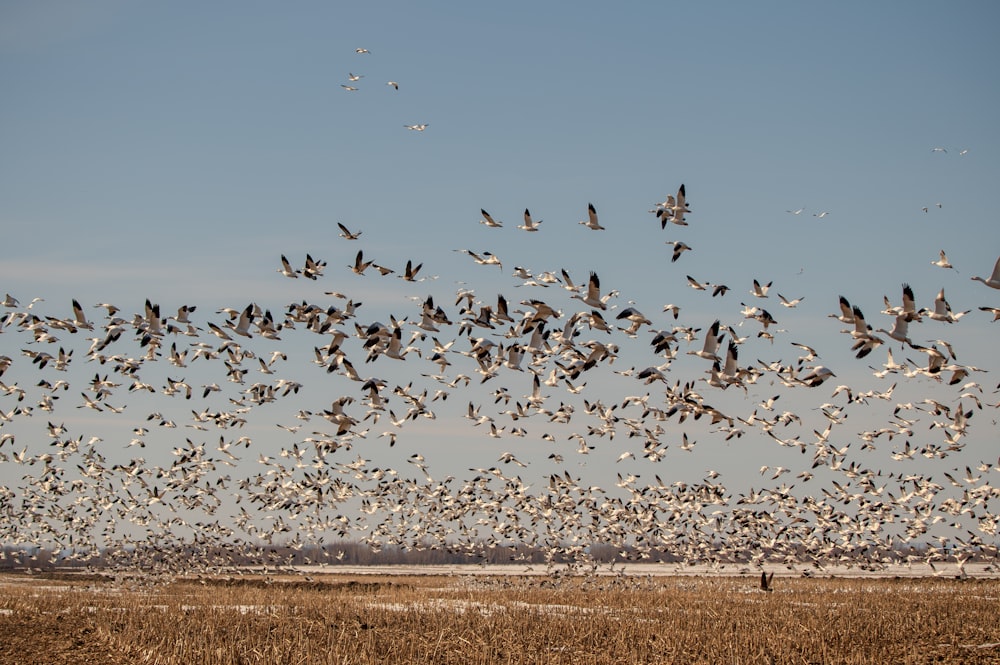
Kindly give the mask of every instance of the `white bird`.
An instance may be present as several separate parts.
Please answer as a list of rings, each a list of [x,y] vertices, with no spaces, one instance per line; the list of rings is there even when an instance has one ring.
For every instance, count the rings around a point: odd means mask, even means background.
[[[399,84],[397,82],[393,81],[389,81],[385,84],[392,87],[396,90],[400,89],[399,88]]]
[[[363,232],[361,231],[356,232],[352,232],[343,224],[338,222],[337,226],[341,229],[340,237],[350,240],[357,240]]]
[[[797,306],[805,297],[802,297],[791,300],[786,299],[782,294],[778,293],[778,297],[782,305],[789,308],[793,308]]]
[[[363,48],[356,48],[354,53],[361,54],[368,54],[371,52],[367,49]]]
[[[824,366],[819,365],[812,368],[805,374],[797,378],[797,381],[811,387],[816,387],[831,377],[836,376],[833,372]]]
[[[355,91],[359,90],[359,88],[352,86],[341,84],[341,87],[347,91]]]
[[[606,301],[610,298],[611,292],[602,298],[600,292],[600,283],[596,272],[591,271],[586,295],[573,294],[571,297],[582,301],[592,307],[602,310],[607,310]]]
[[[424,123],[422,124],[404,125],[404,127],[410,130],[418,131],[419,132],[423,132],[430,124]]]
[[[940,256],[939,260],[930,262],[931,264],[942,268],[949,269],[953,269],[953,265],[949,262],[944,251],[943,248],[940,252]]]
[[[813,216],[821,219],[830,214],[830,213],[826,211],[821,211],[823,212],[813,214]]]
[[[685,243],[681,241],[666,241],[666,244],[673,246],[673,252],[671,262],[676,262],[684,251],[693,249]]]
[[[281,261],[282,267],[276,271],[287,277],[292,278],[298,278],[298,271],[292,268],[290,264],[285,255],[281,255]]]
[[[534,232],[538,231],[538,227],[542,222],[542,220],[534,221],[532,219],[529,210],[526,208],[524,212],[524,224],[518,226],[518,228],[529,232]]]
[[[719,335],[720,321],[716,320],[710,327],[705,336],[702,349],[689,351],[688,354],[719,362],[722,362],[716,353],[724,335]]]
[[[764,298],[768,297],[767,292],[773,282],[769,282],[765,285],[761,285],[757,279],[753,279],[753,287],[751,291],[751,294],[759,298]]]
[[[363,259],[363,251],[359,250],[356,256],[354,264],[347,266],[356,274],[363,275],[365,270],[373,263],[370,261],[365,262]]]
[[[483,209],[481,209],[482,218],[480,221],[480,223],[488,227],[493,228],[498,228],[503,226],[502,222],[499,222],[493,219],[489,213]]]
[[[580,221],[579,223],[593,230],[604,230],[604,227],[599,224],[596,210],[592,203],[588,203],[588,219]]]
[[[1000,258],[998,258],[994,266],[993,272],[989,278],[984,278],[979,276],[975,276],[970,279],[982,282],[987,286],[994,289],[1000,289]]]
[[[354,82],[358,81],[362,78],[364,78],[364,76],[362,75],[358,75],[351,73],[348,74],[348,79],[350,82]]]
[[[487,251],[484,251],[482,256],[479,255],[467,249],[463,249],[461,250],[456,250],[467,254],[473,258],[477,264],[484,265],[498,265],[502,271],[502,264],[499,258]]]
[[[881,332],[886,334],[893,339],[912,346],[912,343],[908,336],[908,324],[910,320],[906,314],[900,314],[896,316],[894,324],[891,330],[887,330],[882,328],[876,329],[876,332]]]
[[[935,310],[931,312],[924,310],[928,317],[936,321],[941,321],[949,323],[953,323],[957,321],[969,311],[965,311],[956,313],[952,311],[950,306],[945,298],[944,289],[942,288],[935,298]]]

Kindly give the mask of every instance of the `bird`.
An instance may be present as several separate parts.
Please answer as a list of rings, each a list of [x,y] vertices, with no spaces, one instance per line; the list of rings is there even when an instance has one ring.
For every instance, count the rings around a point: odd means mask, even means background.
[[[823,211],[819,213],[814,213],[813,216],[818,218],[821,219],[825,217],[830,214],[828,211]]]
[[[424,123],[423,124],[403,125],[407,129],[419,132],[423,132],[430,124]]]
[[[354,264],[347,266],[356,274],[363,275],[365,271],[372,263],[371,261],[363,261],[363,250],[359,250],[356,256]]]
[[[494,228],[498,228],[503,226],[502,222],[496,221],[488,212],[481,208],[482,220],[481,218],[480,223],[488,227]]]
[[[948,260],[946,256],[945,252],[942,248],[940,251],[940,258],[936,261],[932,261],[931,264],[942,268],[949,269],[953,269],[954,267]]]
[[[357,75],[349,72],[348,76],[348,80],[351,82],[356,82],[363,78],[363,75]]]
[[[588,219],[580,221],[579,224],[583,225],[592,230],[605,230],[605,227],[601,226],[598,221],[598,216],[595,208],[592,203],[588,203]]]
[[[532,220],[529,210],[526,208],[524,212],[524,224],[518,226],[518,228],[529,232],[535,232],[539,230],[538,225],[542,223],[542,219],[536,221]]]
[[[833,372],[824,366],[820,365],[812,368],[804,375],[797,377],[798,382],[811,387],[815,387],[832,377],[836,376]]]
[[[399,84],[395,81],[389,81],[385,84],[392,87],[396,90],[400,89],[399,88]]]
[[[707,285],[700,282],[689,275],[685,277],[691,287],[696,290],[707,290]]]
[[[688,351],[688,354],[697,356],[701,358],[709,359],[718,362],[722,362],[717,353],[718,348],[724,336],[719,334],[720,324],[720,320],[715,320],[706,333],[702,348],[699,350],[694,350]]]
[[[339,235],[344,238],[348,240],[356,240],[362,235],[362,231],[355,232],[351,232],[344,224],[338,222],[337,225],[341,231]]]
[[[760,298],[764,298],[768,297],[767,292],[773,282],[769,282],[765,285],[761,285],[757,279],[753,279],[753,287],[750,293],[756,297]]]
[[[760,580],[760,587],[762,591],[769,592],[773,591],[772,583],[773,583],[774,572],[771,572],[769,576],[766,572],[762,572]]]
[[[370,52],[368,49],[359,47],[355,49],[355,53],[360,54],[369,54]]]
[[[673,246],[673,250],[671,262],[676,262],[684,251],[692,250],[692,248],[682,241],[666,241],[666,244]]]
[[[350,86],[345,84],[341,84],[341,87],[347,91],[351,92],[360,90],[358,88],[354,86]]]
[[[987,286],[994,289],[1000,289],[1000,258],[998,258],[994,266],[991,276],[987,278],[976,276],[971,277],[972,280],[982,282]]]
[[[605,310],[607,309],[606,303],[612,294],[610,293],[604,296],[600,295],[600,283],[599,278],[596,272],[591,271],[588,283],[586,295],[574,294],[570,297],[581,300],[586,304],[596,309]]]
[[[299,278],[299,271],[292,268],[286,256],[282,254],[281,257],[281,261],[282,267],[276,271],[287,277],[292,278]]]
[[[805,297],[802,297],[791,300],[786,299],[782,294],[778,293],[778,297],[782,305],[789,308],[793,308],[797,306]]]
[[[404,272],[400,277],[406,281],[414,282],[415,281],[422,281],[423,277],[421,280],[417,280],[416,276],[422,267],[422,263],[415,266],[412,265],[412,260],[408,260]]]
[[[880,332],[886,334],[891,338],[902,343],[912,346],[912,342],[908,336],[908,326],[911,319],[905,314],[900,314],[895,317],[894,325],[890,331],[882,328],[876,329],[875,332]]]
[[[502,272],[502,263],[498,257],[487,251],[483,251],[482,256],[467,249],[463,249],[461,250],[454,250],[468,254],[477,264],[484,265],[498,265]]]

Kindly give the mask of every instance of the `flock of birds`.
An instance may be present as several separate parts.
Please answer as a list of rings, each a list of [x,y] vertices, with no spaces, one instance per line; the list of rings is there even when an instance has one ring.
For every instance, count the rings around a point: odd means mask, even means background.
[[[880,355],[884,363],[868,366],[880,389],[836,384],[837,371],[820,363],[820,351],[792,339],[766,308],[773,283],[754,280],[737,321],[694,327],[670,302],[648,317],[592,271],[581,281],[564,269],[536,273],[518,265],[512,272],[522,298],[481,298],[466,283],[446,295],[411,297],[411,310],[390,314],[387,323],[366,317],[364,303],[338,291],[325,291],[322,305],[304,300],[274,311],[255,302],[204,312],[204,306],[146,303],[133,315],[109,302],[86,307],[76,300],[45,314],[41,297],[25,303],[9,293],[0,304],[0,474],[0,533],[8,555],[27,562],[43,548],[57,560],[107,558],[127,566],[185,571],[218,563],[220,554],[258,552],[271,544],[297,548],[348,538],[373,546],[427,547],[469,552],[506,544],[544,550],[553,560],[587,560],[592,545],[611,545],[633,560],[665,552],[693,564],[785,562],[819,567],[836,562],[875,568],[893,561],[996,560],[1000,459],[961,463],[971,429],[983,410],[1000,408],[976,377],[987,370],[958,362],[959,351],[949,341],[913,342],[916,326],[957,325],[969,311],[953,312],[942,288],[931,308],[918,307],[912,288],[904,284],[900,304],[884,303],[891,326],[873,328],[859,307],[842,296],[831,315],[860,364]],[[714,469],[697,479],[670,476],[672,464],[697,446],[719,456],[744,436],[805,461],[800,469],[770,462],[760,468],[762,487],[734,493]],[[457,426],[492,462],[470,469],[468,477],[435,477],[430,459],[407,444],[408,427],[424,434]],[[433,281],[419,262],[393,269],[366,258],[362,248],[341,271],[416,284]],[[684,185],[651,210],[662,229],[688,226],[691,210]],[[301,264],[281,255],[277,279],[333,280],[327,261],[307,255]],[[594,485],[573,467],[609,450],[620,471],[602,472],[609,485]],[[744,346],[753,338],[795,359],[745,361]],[[881,407],[891,414],[880,428],[859,431],[848,425]],[[893,390],[904,382],[932,392],[933,397],[894,403]],[[505,270],[500,259],[488,251],[457,250],[482,266]],[[535,440],[532,457],[502,449],[499,440]],[[403,465],[375,465],[373,448],[392,449]],[[596,233],[605,230],[592,203],[579,224]],[[730,288],[686,278],[690,287],[723,297]],[[536,234],[544,224],[525,209],[519,231]],[[971,278],[1000,290],[1000,258],[989,276]],[[672,240],[668,270],[691,247]],[[339,224],[341,243],[359,242],[363,233]],[[782,401],[814,403],[809,413],[781,408]],[[911,468],[922,457],[941,469],[925,474]],[[504,224],[482,209],[480,223],[494,230]],[[624,346],[646,362],[623,367]],[[388,364],[407,381],[379,379]],[[779,307],[795,308],[802,299],[779,295]],[[438,413],[459,402],[458,413],[447,421]],[[942,250],[935,267],[954,270]],[[978,307],[998,321],[1000,308]]]
[[[365,78],[365,75],[349,72],[347,76],[347,83],[340,84],[342,89],[348,92],[357,92],[361,90],[360,83],[361,79]],[[407,124],[403,127],[413,131],[422,132],[430,125],[426,123],[419,123],[417,124]],[[394,80],[388,80],[385,85],[391,87],[394,91],[398,91],[400,86],[398,82]],[[371,53],[368,49],[359,47],[355,49],[355,54],[360,55],[368,55]]]

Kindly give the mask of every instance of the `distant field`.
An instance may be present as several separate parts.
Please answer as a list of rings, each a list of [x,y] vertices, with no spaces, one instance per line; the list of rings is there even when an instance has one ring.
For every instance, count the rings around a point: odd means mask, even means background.
[[[775,576],[773,592],[761,591],[757,574],[723,576],[619,575],[575,576],[432,574],[373,574],[248,575],[194,579],[150,587],[116,584],[103,577],[61,574],[0,574],[0,663],[38,664],[201,663],[452,663],[457,664],[532,663],[603,664],[646,663],[1000,663],[1000,580],[989,578],[883,578]]]

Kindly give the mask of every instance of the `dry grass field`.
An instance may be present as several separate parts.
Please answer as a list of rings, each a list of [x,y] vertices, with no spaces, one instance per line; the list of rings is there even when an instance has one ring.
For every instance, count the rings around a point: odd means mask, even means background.
[[[151,663],[161,664],[434,663],[464,665],[508,663],[583,664],[666,663],[1000,663],[1000,580],[801,578],[776,578],[773,592],[761,592],[756,577],[548,577],[316,575],[312,576],[212,578],[135,589],[95,577],[0,575],[0,662],[27,665]]]

